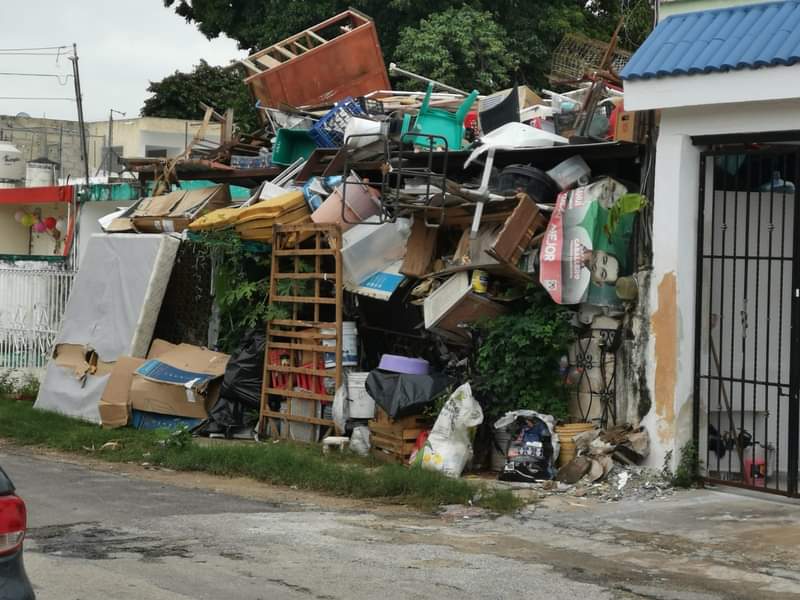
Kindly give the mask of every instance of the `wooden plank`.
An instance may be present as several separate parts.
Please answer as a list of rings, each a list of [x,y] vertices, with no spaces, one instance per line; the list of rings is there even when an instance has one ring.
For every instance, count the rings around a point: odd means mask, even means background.
[[[274,364],[269,367],[271,372],[286,373],[291,373],[311,375],[323,377],[335,377],[335,369],[328,369],[324,370],[302,367],[274,365]]]
[[[269,348],[293,350],[306,350],[314,352],[329,353],[335,348],[332,346],[315,345],[307,344],[301,344],[277,342],[270,341],[268,344]],[[271,332],[270,335],[273,336],[277,334]]]
[[[532,228],[539,214],[539,210],[535,203],[526,195],[521,194],[518,205],[513,211],[498,234],[491,248],[496,256],[513,263],[529,244],[533,234]]]
[[[329,256],[336,256],[336,250],[332,249],[324,249],[320,250],[312,249],[282,249],[280,250],[273,250],[273,256],[314,256],[318,255]]]
[[[291,296],[275,295],[270,298],[277,303],[288,303],[311,304],[336,304],[336,299],[325,297],[319,298],[311,296],[307,297],[301,296]]]
[[[285,279],[290,280],[305,280],[318,279],[331,281],[335,281],[335,273],[314,272],[308,273],[287,273],[281,272],[276,274],[277,280]]]
[[[276,420],[295,422],[313,424],[330,427],[334,426],[334,422],[330,420],[313,417],[308,417],[297,415],[291,415],[269,410],[263,412],[261,416]]]
[[[296,58],[297,55],[290,51],[286,48],[283,46],[277,46],[276,45],[275,50],[290,59]]]
[[[327,328],[325,329],[335,328],[335,322],[310,321],[285,319],[275,319],[269,322],[277,326],[290,326],[316,328]]]
[[[420,278],[426,274],[433,259],[436,248],[438,229],[427,227],[422,219],[415,218],[409,238],[406,246],[407,248],[406,254],[400,270],[403,275]]]
[[[325,402],[333,402],[333,395],[319,394],[311,392],[298,390],[293,390],[269,387],[266,390],[268,394],[280,396]]]

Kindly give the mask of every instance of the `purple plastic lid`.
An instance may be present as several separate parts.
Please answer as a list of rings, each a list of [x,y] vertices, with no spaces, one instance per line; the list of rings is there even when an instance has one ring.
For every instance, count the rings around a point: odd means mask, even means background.
[[[384,354],[381,358],[379,369],[398,373],[416,375],[427,375],[429,372],[429,362],[423,359],[407,357],[398,355]]]

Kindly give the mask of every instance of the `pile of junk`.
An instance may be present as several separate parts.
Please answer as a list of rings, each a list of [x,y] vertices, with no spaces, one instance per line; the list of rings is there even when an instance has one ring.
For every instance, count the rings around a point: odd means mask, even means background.
[[[648,451],[632,426],[602,447],[599,441],[617,425],[615,364],[625,316],[635,307],[646,227],[650,115],[625,112],[618,71],[628,57],[611,42],[590,53],[560,54],[551,79],[564,91],[535,90],[523,85],[489,93],[457,89],[384,62],[373,21],[352,9],[241,60],[262,121],[260,130],[248,135],[229,131],[219,145],[193,144],[177,159],[139,159],[128,162],[143,181],[155,179],[154,194],[102,220],[106,234],[92,238],[39,399],[41,407],[70,410],[109,426],[186,423],[199,434],[223,437],[242,435],[322,444],[405,464],[417,464],[459,477],[465,469],[494,468],[504,478],[523,481],[556,478],[559,465],[600,479],[613,461],[642,462]],[[199,339],[166,341],[155,335],[160,306],[173,302],[171,288],[183,245],[222,231],[270,257],[268,322],[245,334],[231,355],[211,350]],[[498,414],[473,380],[479,324],[516,313],[529,288],[542,290],[547,301],[571,308],[576,340],[552,374],[568,382],[569,420],[530,410],[514,410],[485,423],[484,415]],[[87,315],[80,299],[97,295],[98,286],[111,287],[108,315]],[[218,183],[203,188],[175,188],[194,173]],[[588,431],[598,436],[578,452],[573,437]],[[207,108],[206,122],[218,118],[229,126],[231,115]],[[248,197],[232,197],[229,183],[249,188]],[[418,91],[392,89],[390,80],[411,82]],[[130,314],[120,315],[116,299],[124,298]],[[200,301],[185,297],[183,310]]]

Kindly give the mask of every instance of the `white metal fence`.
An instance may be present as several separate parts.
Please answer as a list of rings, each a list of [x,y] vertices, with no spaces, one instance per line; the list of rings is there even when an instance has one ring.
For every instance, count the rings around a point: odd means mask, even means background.
[[[17,265],[0,265],[0,369],[36,369],[44,367],[52,351],[53,344],[59,330],[75,271],[63,269],[60,265],[51,267],[35,265],[31,268]]]

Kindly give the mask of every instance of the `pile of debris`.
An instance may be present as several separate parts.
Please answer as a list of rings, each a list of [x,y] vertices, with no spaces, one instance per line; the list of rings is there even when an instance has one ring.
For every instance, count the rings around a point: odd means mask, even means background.
[[[202,431],[224,435],[249,421],[246,413],[257,412],[257,435],[315,443],[336,432],[328,446],[345,446],[392,461],[417,464],[457,477],[472,462],[472,429],[484,422],[483,408],[469,386],[476,323],[512,312],[528,286],[541,285],[554,303],[575,306],[574,323],[592,336],[595,326],[612,331],[635,299],[635,261],[630,247],[636,218],[646,201],[639,188],[642,150],[636,116],[624,111],[621,89],[609,65],[595,65],[595,75],[577,78],[569,91],[536,93],[525,85],[484,94],[459,90],[383,63],[373,21],[354,11],[347,11],[243,60],[264,127],[249,136],[235,133],[230,110],[220,114],[207,106],[205,124],[215,119],[223,122],[221,144],[210,149],[200,135],[178,159],[131,162],[143,179],[157,179],[153,195],[101,220],[107,236],[89,248],[99,269],[75,280],[84,295],[112,285],[107,258],[139,253],[142,265],[134,315],[119,314],[125,335],[103,352],[103,331],[94,326],[89,336],[68,325],[88,318],[76,304],[49,371],[41,406],[75,410],[110,427],[140,422],[144,414],[203,420]],[[153,323],[172,264],[158,254],[154,233],[181,244],[222,232],[271,258],[267,334],[249,334],[232,357],[184,343],[169,349],[153,337]],[[505,456],[514,474],[527,480],[554,479],[571,484],[616,478],[614,463],[637,464],[647,455],[647,433],[627,427],[588,432],[575,437],[578,456],[556,472],[559,430],[551,416],[517,410],[505,425],[522,424]],[[425,82],[426,91],[392,90],[388,73]],[[219,183],[197,189],[173,189],[177,183],[200,176]],[[230,182],[250,187],[248,198],[231,197]],[[67,382],[65,369],[81,373],[81,384]],[[99,356],[97,370],[83,368],[90,354]],[[573,360],[566,372],[586,372]],[[109,315],[126,311],[110,302]],[[63,352],[68,343],[79,349],[73,355]]]

